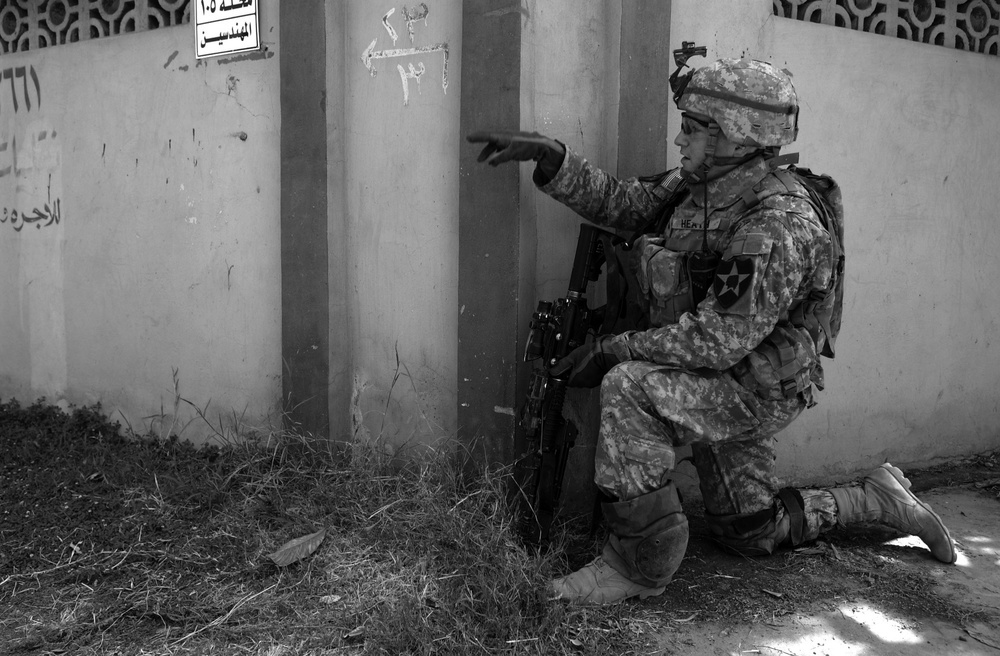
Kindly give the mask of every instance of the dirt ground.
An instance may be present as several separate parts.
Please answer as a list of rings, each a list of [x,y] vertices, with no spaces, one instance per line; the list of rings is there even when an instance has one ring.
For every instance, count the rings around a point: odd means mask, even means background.
[[[995,456],[957,462],[931,470],[907,472],[915,491],[940,514],[959,547],[959,561],[953,566],[937,562],[919,539],[874,526],[834,531],[813,545],[767,558],[749,559],[732,556],[713,546],[701,518],[692,518],[694,537],[678,577],[656,601],[664,615],[656,653],[735,656],[743,654],[812,656],[992,655],[1000,654],[1000,479]]]
[[[683,565],[663,596],[640,602],[644,620],[631,623],[629,630],[643,634],[650,654],[799,656],[830,655],[894,656],[898,654],[1000,655],[1000,454],[954,462],[931,470],[907,472],[918,494],[939,512],[959,545],[960,559],[956,565],[938,564],[920,542],[874,526],[835,531],[814,544],[765,558],[749,559],[729,554],[712,543],[702,518],[691,510],[692,539]],[[179,626],[206,623],[226,608],[199,616],[180,596],[192,579],[236,577],[206,555],[224,549],[233,561],[250,548],[248,535],[206,533],[197,529],[213,511],[213,491],[192,485],[191,472],[213,468],[213,452],[166,448],[146,449],[144,466],[163,472],[151,483],[134,480],[116,464],[123,458],[95,436],[108,429],[101,418],[82,413],[63,431],[95,438],[42,439],[46,415],[31,419],[16,436],[0,433],[0,623],[0,652],[18,654],[71,654],[77,628],[86,624],[90,645],[95,631],[109,635],[128,626],[141,634],[116,636],[120,645]],[[165,594],[168,606],[145,606],[128,583],[173,565],[162,560],[167,550],[148,546],[183,542],[190,561],[177,569],[179,578]],[[112,576],[117,599],[108,601],[108,608],[121,608],[121,615],[110,614],[108,621],[84,623],[89,606],[73,600]],[[156,499],[180,503],[189,510],[182,519],[159,512]],[[133,513],[127,524],[120,519],[122,504]],[[100,554],[127,554],[120,559],[102,561]],[[29,578],[9,576],[12,571],[37,573]],[[185,485],[176,484],[183,469]]]

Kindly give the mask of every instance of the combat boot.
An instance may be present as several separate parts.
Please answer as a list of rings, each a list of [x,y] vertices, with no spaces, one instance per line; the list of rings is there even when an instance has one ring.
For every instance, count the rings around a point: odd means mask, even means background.
[[[919,537],[929,548],[935,558],[946,563],[955,563],[957,556],[952,539],[947,529],[937,514],[910,491],[911,482],[903,476],[902,471],[886,462],[864,478],[860,486],[842,487],[828,489],[837,503],[839,524],[844,525],[860,522],[874,522],[887,525],[902,532]]]
[[[612,604],[637,596],[641,599],[662,594],[683,559],[689,535],[687,518],[683,513],[675,486],[671,483],[664,488],[628,501],[601,504],[610,535],[600,557],[570,575],[553,581],[553,589],[557,597],[572,603],[591,604]]]

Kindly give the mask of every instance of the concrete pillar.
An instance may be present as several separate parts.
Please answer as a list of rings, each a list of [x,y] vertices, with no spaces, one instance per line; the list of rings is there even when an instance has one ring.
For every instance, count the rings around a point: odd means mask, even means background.
[[[464,144],[460,151],[458,340],[458,409],[459,445],[475,462],[508,463],[514,458],[515,411],[525,391],[517,338],[531,295],[527,277],[521,275],[523,236],[519,194],[521,173],[515,164],[494,169],[475,162],[479,148]],[[462,36],[461,135],[481,129],[518,129],[520,122],[521,28],[522,14],[506,0],[477,0],[464,2]]]
[[[280,29],[281,169],[280,232],[281,238],[282,388],[283,404],[289,426],[310,434],[329,435],[328,391],[329,381],[329,315],[327,181],[326,62],[325,2],[321,0],[299,0],[280,4]]]

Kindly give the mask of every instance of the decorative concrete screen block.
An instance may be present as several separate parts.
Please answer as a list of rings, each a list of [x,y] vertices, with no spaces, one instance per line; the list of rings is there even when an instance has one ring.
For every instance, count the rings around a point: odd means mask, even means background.
[[[0,4],[0,54],[32,50],[92,39],[189,23],[191,0],[3,0]]]
[[[978,53],[994,55],[1000,54],[1000,0],[773,0],[774,14],[781,17],[841,27]]]

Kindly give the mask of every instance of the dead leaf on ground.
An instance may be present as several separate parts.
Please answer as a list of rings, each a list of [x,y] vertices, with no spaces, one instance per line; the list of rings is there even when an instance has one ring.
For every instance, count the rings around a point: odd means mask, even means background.
[[[315,533],[294,539],[286,543],[276,551],[268,556],[277,566],[284,567],[301,560],[309,556],[317,549],[324,539],[326,534],[326,527]]]

